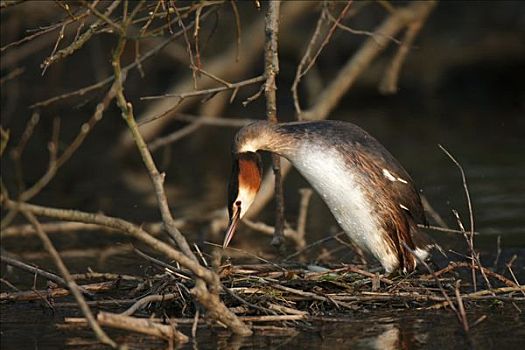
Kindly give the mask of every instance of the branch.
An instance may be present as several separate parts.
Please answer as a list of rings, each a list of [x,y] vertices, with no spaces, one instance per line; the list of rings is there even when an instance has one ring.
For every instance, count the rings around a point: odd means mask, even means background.
[[[225,79],[232,81],[240,79],[248,70],[255,61],[260,58],[260,53],[264,45],[264,36],[262,35],[264,26],[264,19],[255,21],[249,28],[243,30],[243,34],[241,39],[243,43],[243,50],[240,61],[236,63],[237,51],[237,44],[235,43],[226,49],[223,53],[212,58],[207,65],[207,71],[220,76]],[[167,99],[162,99],[150,105],[139,119],[140,122],[154,118],[159,115],[159,121],[146,125],[142,125],[140,128],[141,133],[145,140],[150,141],[171,121],[170,117],[177,113],[185,110],[200,100],[196,99],[186,99],[183,103],[174,106],[173,102]],[[282,11],[283,25],[281,30],[285,30],[293,25],[309,9],[317,4],[313,1],[303,1],[301,2],[288,2],[283,5]],[[169,89],[169,93],[178,93],[193,90],[193,80],[190,75]],[[120,144],[115,151],[116,154],[122,154],[128,151],[133,145],[133,141],[129,134],[124,134],[120,140]],[[199,81],[199,85],[201,89],[209,88],[214,81],[213,79],[204,79]],[[201,15],[201,22],[204,16]]]
[[[58,219],[68,221],[80,222],[99,225],[117,230],[133,237],[144,243],[169,258],[177,261],[183,266],[190,270],[195,276],[203,279],[212,284],[217,282],[217,278],[214,274],[183,254],[162,241],[155,238],[143,229],[125,220],[100,214],[89,213],[75,210],[54,208],[35,205],[4,199],[3,205],[8,209],[17,208],[21,211],[29,212],[38,216],[44,216]]]
[[[336,107],[340,100],[355,82],[357,78],[369,65],[387,46],[390,41],[389,38],[394,36],[406,26],[410,23],[417,19],[427,15],[430,10],[436,5],[435,1],[412,2],[404,8],[398,10],[391,15],[374,31],[374,35],[366,40],[359,50],[350,58],[327,88],[320,94],[314,106],[301,114],[301,119],[313,120],[326,119],[329,113]]]
[[[316,28],[304,54],[296,70],[295,78],[294,79],[291,90],[293,95],[295,109],[298,117],[300,117],[302,111],[300,106],[297,88],[302,77],[307,74],[310,69],[312,68],[323,49],[328,43],[335,32],[340,20],[344,18],[350,8],[353,1],[349,0],[339,15],[338,19],[334,19],[334,23],[325,36],[318,48],[316,53],[311,58],[311,52],[317,42],[323,25],[326,20],[329,11],[324,7],[320,17],[317,22]]]
[[[113,56],[112,64],[114,69],[115,81],[117,85],[117,103],[121,110],[122,116],[126,122],[147,169],[154,187],[158,204],[166,230],[175,241],[184,254],[174,250],[171,250],[191,261],[191,266],[190,270],[198,270],[202,274],[206,274],[208,278],[207,282],[211,288],[209,292],[206,285],[202,279],[197,279],[194,287],[192,293],[202,305],[206,307],[212,317],[219,320],[231,328],[234,333],[241,335],[251,335],[252,331],[229,310],[219,299],[218,294],[221,287],[218,275],[200,265],[196,257],[193,253],[185,238],[176,226],[170,211],[163,185],[165,174],[160,174],[149,151],[136,123],[133,112],[132,104],[127,101],[124,95],[121,74],[120,58],[126,43],[125,37],[121,35]],[[182,263],[181,259],[174,259]]]
[[[254,84],[265,80],[265,76],[259,76],[249,79],[247,79],[237,83],[228,83],[226,82],[225,86],[207,89],[193,91],[189,92],[181,93],[170,93],[162,95],[141,97],[141,100],[150,100],[163,98],[170,97],[177,97],[181,99],[186,99],[184,98],[206,95],[210,95],[227,90],[236,89],[246,86]],[[143,124],[147,121],[144,121],[139,124]]]
[[[397,92],[398,86],[398,80],[403,62],[405,61],[406,57],[409,52],[413,42],[420,31],[427,17],[432,9],[429,10],[411,23],[406,30],[402,44],[399,46],[398,50],[384,76],[380,84],[380,91],[384,94],[392,94]]]
[[[279,72],[278,47],[279,20],[280,8],[281,2],[278,0],[268,2],[268,9],[265,20],[265,35],[266,39],[265,46],[265,73],[266,81],[265,85],[266,109],[267,120],[272,123],[277,123],[276,81],[276,77]],[[275,179],[274,191],[275,193],[275,226],[274,235],[271,244],[277,248],[281,248],[284,241],[284,204],[282,180],[280,168],[280,157],[276,154],[272,154],[272,166]]]
[[[103,80],[91,85],[86,86],[78,90],[61,95],[52,97],[42,101],[40,101],[29,106],[32,109],[45,106],[73,96],[82,96],[90,92],[97,90],[114,81],[114,75],[111,75]],[[140,65],[147,60],[155,55],[171,43],[180,37],[183,33],[182,29],[161,42],[132,63],[122,68],[123,74],[127,74],[132,69]],[[210,10],[205,14],[200,17],[203,18],[214,12],[214,10]],[[194,21],[186,27],[190,28],[194,25]]]
[[[92,37],[96,33],[103,21],[99,19],[89,26],[87,30],[76,38],[71,44],[64,48],[52,53],[50,56],[45,59],[41,66],[44,72],[49,66],[59,60],[67,57],[71,55],[84,46]],[[113,11],[119,6],[121,0],[116,0],[109,5],[104,13],[105,16],[110,16]],[[63,23],[65,25],[70,21]],[[92,11],[91,9],[88,11]]]
[[[88,121],[82,124],[78,133],[73,141],[68,146],[56,161],[52,157],[47,170],[41,178],[32,186],[19,195],[18,200],[22,202],[28,201],[40,192],[54,177],[63,164],[65,164],[78,149],[82,144],[87,136],[94,127],[103,117],[104,112],[116,95],[116,86],[114,83],[101,102],[97,104],[94,113]],[[3,229],[7,227],[15,217],[17,213],[16,208],[13,208],[4,218],[1,223],[1,228]],[[26,141],[22,144],[22,142],[16,150],[16,157],[20,157],[22,151]],[[27,137],[29,138],[32,132],[32,128]],[[35,125],[38,120],[36,118]]]

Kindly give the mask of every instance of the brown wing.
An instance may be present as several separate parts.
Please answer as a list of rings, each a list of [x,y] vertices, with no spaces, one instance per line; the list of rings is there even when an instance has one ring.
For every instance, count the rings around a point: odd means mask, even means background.
[[[395,158],[374,138],[366,132],[354,124],[338,121],[318,121],[314,122],[300,122],[281,124],[277,131],[302,140],[311,138],[317,142],[323,139],[327,147],[338,149],[340,154],[344,154],[347,166],[351,167],[353,172],[359,174],[358,180],[363,187],[371,190],[365,192],[380,217],[387,235],[386,240],[390,242],[392,249],[398,254],[399,268],[403,270],[412,271],[415,267],[415,258],[411,252],[407,251],[406,246],[413,250],[424,245],[420,245],[421,238],[417,228],[417,223],[426,224],[426,220],[420,197],[409,175]]]

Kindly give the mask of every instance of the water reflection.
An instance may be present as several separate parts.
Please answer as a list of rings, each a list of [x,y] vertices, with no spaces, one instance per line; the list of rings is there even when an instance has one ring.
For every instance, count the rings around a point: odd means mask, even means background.
[[[520,349],[525,335],[525,319],[514,306],[493,306],[480,306],[467,314],[471,324],[483,315],[488,316],[485,320],[472,328],[468,337],[462,331],[454,314],[450,310],[430,311],[413,311],[409,310],[385,311],[361,310],[350,315],[333,316],[333,320],[339,318],[339,322],[324,322],[318,321],[305,323],[273,325],[255,325],[255,334],[251,337],[237,337],[222,329],[205,325],[198,327],[197,340],[179,346],[180,349],[321,349],[435,349],[468,348],[476,347],[491,348],[497,345],[501,349],[511,348]],[[73,310],[57,310],[54,316],[32,303],[0,304],[0,315],[2,324],[1,349],[57,349],[66,348],[99,349],[100,345],[95,339],[90,329],[84,326],[64,325],[62,321],[63,317],[70,316]],[[127,344],[130,349],[167,349],[167,341],[132,333],[109,330],[111,336],[120,344]],[[191,327],[181,327],[181,331],[186,334],[191,334]],[[515,306],[524,309],[525,305],[522,303]]]

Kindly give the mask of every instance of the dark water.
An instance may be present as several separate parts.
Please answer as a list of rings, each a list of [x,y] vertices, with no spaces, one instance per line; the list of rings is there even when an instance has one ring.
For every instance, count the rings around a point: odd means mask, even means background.
[[[368,311],[366,315],[360,314],[347,315],[338,322],[319,322],[294,324],[295,329],[284,330],[256,330],[254,336],[246,338],[233,336],[223,331],[202,326],[197,329],[197,338],[182,346],[181,349],[282,349],[288,347],[310,349],[435,349],[522,349],[525,333],[525,321],[523,316],[510,306],[494,305],[489,307],[477,308],[466,312],[472,324],[483,316],[489,316],[484,321],[472,327],[467,336],[459,327],[457,319],[452,312],[434,311],[414,311],[380,312]],[[57,327],[54,322],[60,322],[67,313],[62,310],[53,315],[43,311],[34,304],[2,306],[2,320],[3,326],[1,342],[2,349],[49,349],[72,348],[97,349],[101,346],[94,340],[89,328],[79,326]],[[116,342],[128,344],[130,349],[165,349],[167,345],[164,341],[131,333],[109,330],[109,334]],[[186,334],[191,333],[190,327],[184,326],[179,329]],[[5,315],[9,315],[9,322],[4,319]]]

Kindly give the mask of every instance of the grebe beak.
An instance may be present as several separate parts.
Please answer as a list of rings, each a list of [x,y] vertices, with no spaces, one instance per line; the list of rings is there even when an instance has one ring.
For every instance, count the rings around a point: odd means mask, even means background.
[[[223,248],[227,247],[233,237],[241,219],[246,213],[253,202],[256,194],[260,186],[262,174],[262,166],[260,157],[257,153],[251,152],[234,154],[233,166],[229,184],[228,201],[229,219],[230,217],[229,225],[223,243]]]
[[[227,230],[226,233],[223,244],[223,249],[225,249],[229,244],[238,226],[240,219],[241,208],[237,205],[235,205],[233,214],[231,218],[230,219],[229,225]]]

